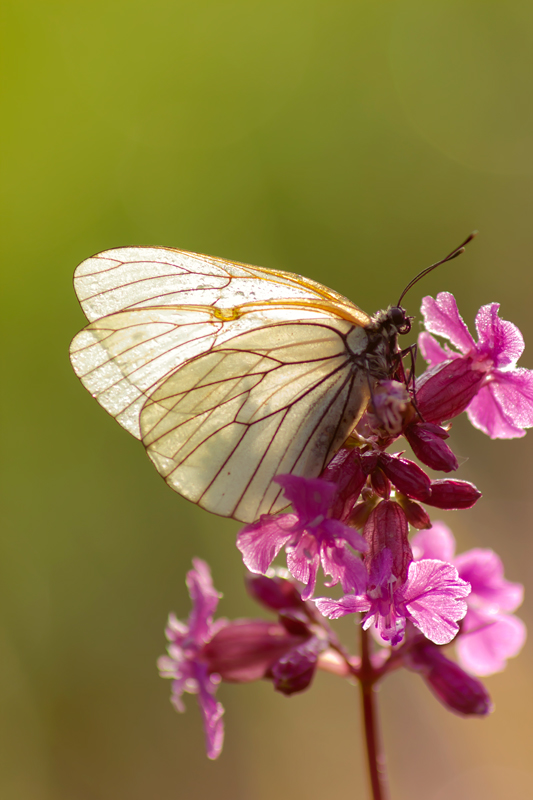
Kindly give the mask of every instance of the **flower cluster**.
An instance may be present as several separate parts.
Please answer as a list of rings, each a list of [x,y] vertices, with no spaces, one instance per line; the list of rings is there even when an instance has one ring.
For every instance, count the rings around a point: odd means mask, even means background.
[[[477,548],[456,556],[453,534],[443,523],[432,523],[427,508],[470,509],[482,495],[472,483],[453,478],[432,479],[421,466],[401,453],[386,451],[402,435],[421,464],[445,473],[457,471],[458,462],[448,444],[449,421],[465,410],[472,423],[494,439],[522,436],[533,424],[533,372],[515,366],[524,346],[517,327],[499,318],[497,303],[482,307],[475,319],[479,342],[475,343],[459,314],[453,296],[445,293],[424,299],[422,307],[426,328],[418,344],[430,368],[415,381],[404,378],[403,370],[374,386],[371,402],[353,434],[318,478],[309,479],[292,475],[277,475],[291,512],[261,518],[238,533],[237,546],[249,571],[248,588],[255,600],[277,615],[277,619],[212,620],[220,595],[214,590],[206,563],[196,560],[187,580],[194,607],[187,625],[170,616],[167,632],[169,654],[159,660],[160,674],[173,679],[172,697],[177,710],[183,710],[182,692],[196,692],[202,710],[209,758],[217,758],[222,746],[222,707],[214,698],[219,681],[271,680],[275,689],[288,695],[308,688],[317,669],[324,669],[349,678],[375,682],[401,666],[419,674],[438,699],[450,710],[465,715],[485,715],[492,710],[491,700],[479,677],[500,671],[525,643],[525,626],[513,613],[522,601],[522,586],[504,579],[502,562],[493,551]],[[363,631],[372,630],[376,643],[368,664],[346,652],[327,621],[349,614],[360,614]],[[329,588],[340,585],[342,597],[314,597],[320,568],[329,579],[323,584]],[[287,573],[272,573],[272,562],[284,550]],[[455,640],[456,661],[449,658],[442,649]],[[431,334],[444,336],[456,349],[440,345]]]

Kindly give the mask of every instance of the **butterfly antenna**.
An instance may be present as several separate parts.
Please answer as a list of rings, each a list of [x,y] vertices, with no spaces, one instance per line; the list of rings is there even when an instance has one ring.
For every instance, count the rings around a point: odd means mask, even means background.
[[[412,279],[402,293],[397,305],[399,308],[403,299],[407,292],[421,279],[434,269],[443,264],[452,260],[463,253],[467,244],[474,239],[477,234],[476,230],[468,236],[464,242],[444,258],[421,271],[421,272]]]

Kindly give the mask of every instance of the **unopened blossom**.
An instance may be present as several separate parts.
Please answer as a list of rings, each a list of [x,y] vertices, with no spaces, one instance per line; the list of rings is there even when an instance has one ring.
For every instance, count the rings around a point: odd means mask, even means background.
[[[511,613],[519,607],[523,599],[523,585],[505,580],[502,562],[493,550],[476,548],[455,557],[455,540],[449,528],[441,522],[435,522],[430,529],[418,533],[411,539],[415,558],[442,558],[453,563],[462,579],[470,583],[472,591],[467,600],[468,611],[463,621],[460,634],[456,641],[456,652],[461,665],[471,673],[482,676],[501,671],[505,668],[507,659],[517,655],[525,642],[526,632],[524,623]]]
[[[467,608],[465,599],[470,591],[469,585],[458,577],[457,570],[451,565],[430,558],[409,564],[406,582],[399,581],[392,572],[392,553],[386,548],[373,563],[367,593],[360,595],[346,595],[338,601],[327,598],[316,598],[316,605],[325,616],[335,619],[350,613],[364,612],[363,628],[367,629],[373,624],[383,639],[394,646],[402,641],[407,621],[411,621],[429,640],[437,644],[445,644],[451,641],[459,630],[458,621],[465,616]]]
[[[458,469],[458,462],[451,448],[446,444],[445,439],[449,438],[449,433],[443,428],[433,423],[418,421],[412,422],[406,426],[403,432],[417,457],[424,464],[437,471],[449,472]]]
[[[168,655],[160,658],[158,664],[161,676],[172,679],[172,695],[171,700],[176,709],[182,713],[185,709],[182,698],[184,692],[197,695],[205,729],[207,755],[211,759],[217,759],[223,747],[224,729],[222,718],[224,711],[223,707],[214,697],[220,678],[211,675],[207,663],[202,657],[202,650],[205,644],[210,641],[217,632],[227,624],[225,620],[214,622],[213,617],[221,596],[214,587],[208,565],[200,559],[193,559],[193,568],[187,575],[186,582],[192,602],[192,609],[187,623],[181,622],[171,613],[165,633],[169,642]]]
[[[229,622],[204,646],[202,653],[202,658],[208,666],[209,673],[218,675],[222,681],[236,683],[245,683],[263,679],[278,660],[309,640],[311,636],[306,629],[292,634],[283,624],[260,619],[237,619]]]
[[[295,637],[294,645],[288,649],[272,664],[264,676],[271,679],[276,690],[288,695],[303,691],[309,687],[319,665],[319,660],[329,648],[331,631],[326,630],[323,619],[312,603],[302,600],[301,595],[294,583],[278,574],[274,574],[267,576],[250,574],[246,580],[247,588],[252,597],[266,607],[278,613],[280,622],[289,634]]]
[[[272,678],[275,689],[288,696],[303,691],[309,687],[318,667],[319,657],[327,648],[328,644],[326,640],[317,636],[313,636],[307,640],[297,645],[278,659],[272,666],[267,676]]]
[[[515,366],[524,349],[523,337],[515,325],[498,317],[499,304],[492,303],[482,307],[476,317],[477,343],[472,337],[459,313],[453,295],[442,291],[435,299],[426,296],[421,304],[427,331],[419,336],[420,349],[431,369],[417,381],[417,403],[425,421],[438,423],[455,416],[465,409],[472,424],[493,438],[511,438],[523,436],[526,428],[533,427],[533,371]],[[441,346],[430,333],[446,338],[457,350]]]
[[[252,572],[264,574],[281,549],[285,547],[289,572],[306,587],[301,594],[303,601],[312,596],[315,588],[318,569],[321,563],[323,571],[332,578],[326,585],[333,586],[340,582],[345,591],[361,591],[365,584],[366,572],[361,561],[351,550],[366,551],[366,542],[356,531],[331,515],[337,491],[334,483],[318,479],[309,479],[292,475],[281,475],[274,479],[284,488],[286,500],[292,504],[294,513],[271,516],[264,515],[256,522],[243,528],[238,535],[237,544],[247,568]]]
[[[440,702],[448,709],[463,716],[485,716],[493,710],[493,706],[490,696],[481,681],[464,671],[458,664],[446,657],[441,647],[430,642],[419,634],[415,633],[413,639],[405,649],[403,663],[407,668],[420,674],[423,679]]]
[[[386,561],[390,560],[390,571],[396,581],[402,584],[407,578],[410,563],[413,561],[413,555],[408,539],[408,522],[405,513],[400,505],[392,500],[383,500],[373,509],[363,529],[363,535],[368,546],[368,551],[365,556],[364,562],[370,576],[376,575],[380,572],[382,565],[382,552],[387,551]],[[373,582],[373,578],[369,577],[370,587]]]

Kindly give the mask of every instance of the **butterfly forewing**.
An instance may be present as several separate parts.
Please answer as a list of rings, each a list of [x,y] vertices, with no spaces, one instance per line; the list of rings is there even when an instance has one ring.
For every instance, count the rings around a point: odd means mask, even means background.
[[[364,350],[369,316],[340,295],[303,277],[165,248],[122,248],[101,253],[78,266],[74,286],[91,324],[73,339],[70,356],[75,370],[87,389],[130,433],[142,439],[155,466],[172,488],[210,511],[247,522],[284,506],[279,485],[271,482],[277,473],[317,476],[347,436],[368,402],[368,377],[353,356],[358,341]]]
[[[324,300],[331,304],[335,304],[340,315],[353,320],[354,324],[365,325],[370,321],[368,315],[341,295],[307,278],[282,271],[275,271],[198,254],[164,248],[125,247],[103,252],[81,263],[75,272],[74,281],[75,290],[87,318],[92,321],[124,309],[170,305],[188,306],[193,305],[231,308],[246,303],[260,303],[278,301]]]

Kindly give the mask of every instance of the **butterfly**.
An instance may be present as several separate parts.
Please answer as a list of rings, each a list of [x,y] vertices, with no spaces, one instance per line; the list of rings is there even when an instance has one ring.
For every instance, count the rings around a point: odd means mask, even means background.
[[[403,356],[396,339],[410,329],[410,320],[400,303],[371,317],[342,295],[300,275],[248,265],[199,254],[162,247],[125,247],[104,251],[82,262],[75,271],[74,288],[90,324],[74,337],[70,349],[71,364],[84,386],[127,431],[142,441],[153,464],[172,489],[208,511],[248,523],[287,506],[274,476],[287,473],[308,477],[318,477],[352,431],[368,405],[375,382],[396,376]],[[461,253],[463,245],[443,261]]]

